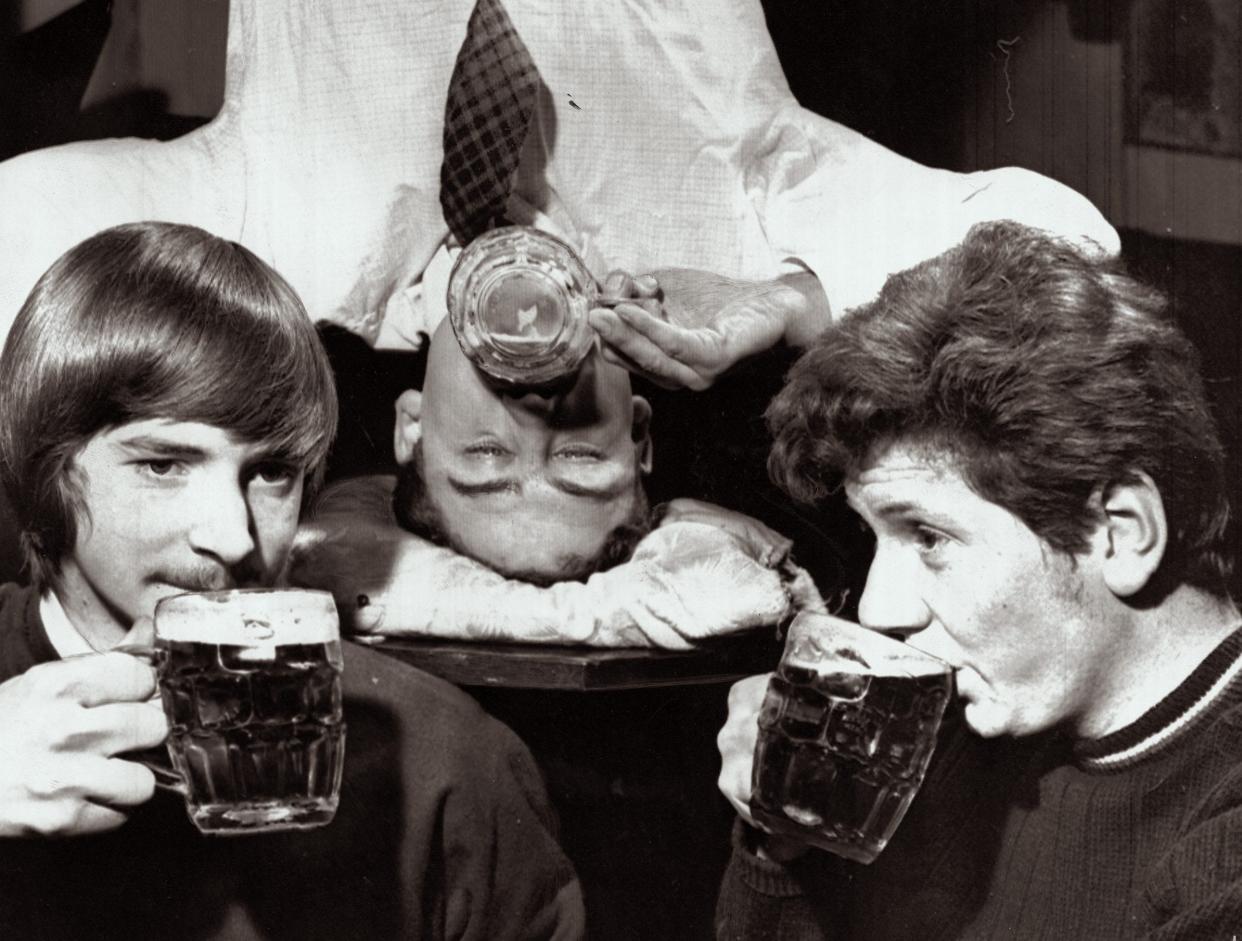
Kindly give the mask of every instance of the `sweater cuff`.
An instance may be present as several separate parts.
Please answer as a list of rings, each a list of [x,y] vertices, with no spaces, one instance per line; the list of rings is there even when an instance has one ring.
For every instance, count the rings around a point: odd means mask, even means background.
[[[732,837],[733,853],[730,865],[736,875],[749,889],[766,896],[780,898],[791,898],[803,895],[803,888],[794,877],[791,869],[777,862],[759,857],[752,849],[756,840],[763,835],[739,818],[735,821]]]

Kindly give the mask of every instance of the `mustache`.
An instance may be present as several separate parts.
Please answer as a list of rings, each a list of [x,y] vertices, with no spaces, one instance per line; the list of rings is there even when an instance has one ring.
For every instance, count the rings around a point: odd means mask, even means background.
[[[187,591],[208,591],[225,590],[265,584],[262,574],[256,566],[243,564],[231,569],[222,566],[199,563],[179,566],[166,566],[154,572],[151,577],[152,581],[165,583]]]

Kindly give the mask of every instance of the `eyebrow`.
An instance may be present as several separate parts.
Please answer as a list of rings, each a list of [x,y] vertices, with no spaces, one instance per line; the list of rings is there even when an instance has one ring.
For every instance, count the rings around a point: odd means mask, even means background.
[[[141,434],[130,438],[124,438],[117,442],[118,447],[130,452],[157,453],[166,457],[190,460],[206,458],[209,450],[199,446],[161,437],[157,435]],[[304,463],[304,459],[297,455],[287,453],[279,448],[255,456],[252,463],[276,462],[295,466]]]
[[[876,519],[897,520],[913,518],[936,526],[953,529],[960,525],[960,519],[929,507],[905,500],[900,500],[882,505],[872,510]],[[847,504],[861,518],[866,522],[866,517],[855,504],[847,500]]]
[[[478,482],[467,482],[448,476],[449,485],[458,493],[468,497],[510,492],[521,495],[522,485],[519,479],[510,477],[496,478]],[[574,481],[554,476],[549,482],[556,488],[566,494],[585,498],[598,502],[608,502],[628,488],[628,481],[624,478],[603,488],[585,486]]]
[[[138,435],[131,438],[122,439],[117,443],[121,447],[130,451],[154,452],[172,457],[187,458],[200,458],[206,456],[206,450],[198,446],[150,435]]]
[[[876,515],[887,517],[910,515],[910,514],[925,515],[927,510],[910,502],[904,501],[898,501],[891,503],[882,505],[875,510]]]

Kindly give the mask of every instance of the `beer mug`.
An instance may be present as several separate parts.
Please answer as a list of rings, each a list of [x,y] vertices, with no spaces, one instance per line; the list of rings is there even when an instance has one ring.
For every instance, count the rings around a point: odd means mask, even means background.
[[[155,609],[156,657],[159,691],[170,728],[167,749],[192,821],[205,834],[227,834],[310,828],[330,823],[337,808],[343,765],[345,738],[341,688],[342,660],[337,612],[330,592],[304,590],[241,589],[176,595],[160,600]]]
[[[450,275],[447,296],[448,316],[461,350],[480,369],[497,380],[524,385],[543,385],[575,372],[592,348],[595,335],[586,317],[598,294],[595,280],[570,245],[542,231],[522,226],[507,226],[490,231],[472,241],[459,256]]]
[[[863,863],[871,863],[886,846],[920,787],[934,748],[938,730],[954,685],[951,666],[890,636],[826,615],[802,612],[792,622],[776,674],[771,680],[760,711],[750,804],[752,816],[767,829]]]

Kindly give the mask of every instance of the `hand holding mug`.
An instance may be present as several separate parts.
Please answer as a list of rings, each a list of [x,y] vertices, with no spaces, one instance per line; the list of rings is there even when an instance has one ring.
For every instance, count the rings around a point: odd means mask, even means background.
[[[755,753],[759,729],[758,718],[770,681],[774,675],[769,673],[745,678],[731,686],[728,701],[729,715],[717,738],[717,744],[721,759],[721,769],[718,781],[720,791],[748,825],[766,833],[754,843],[759,856],[780,862],[787,862],[803,854],[810,846],[801,840],[773,835],[754,819],[750,811]]]
[[[155,784],[152,772],[138,762],[116,757],[122,753],[158,746],[165,738],[169,727],[158,704],[149,702],[156,689],[155,671],[146,662],[119,652],[82,655],[38,665],[0,685],[0,836],[45,835],[77,835],[113,829],[124,823],[130,810],[151,798]]]

